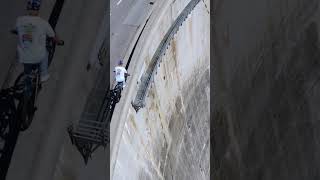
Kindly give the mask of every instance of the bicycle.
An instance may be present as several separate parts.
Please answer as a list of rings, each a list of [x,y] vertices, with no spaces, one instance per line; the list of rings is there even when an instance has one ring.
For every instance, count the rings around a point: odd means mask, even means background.
[[[40,63],[37,64],[33,64],[31,68],[32,69],[30,74],[21,73],[17,78],[14,83],[14,88],[16,92],[16,93],[20,94],[19,99],[19,101],[17,109],[17,115],[20,122],[20,130],[23,131],[25,130],[30,126],[36,110],[38,109],[35,105],[36,99],[37,101],[37,96],[42,86],[41,87],[40,74],[39,69]],[[53,57],[53,54],[55,50],[55,45],[64,45],[64,41],[55,42],[52,38],[47,38],[47,42],[46,45],[48,53],[48,64],[50,63]],[[25,84],[28,80],[31,84],[30,88],[31,94],[31,95],[26,92],[26,84]],[[10,32],[17,35],[17,31],[13,30]]]
[[[18,105],[17,109],[18,115],[18,119],[20,119],[20,130],[24,131],[25,130],[29,127],[32,121],[34,114],[37,109],[35,105],[36,100],[38,93],[39,92],[41,88],[40,77],[39,69],[39,65],[38,64],[33,67],[31,74],[27,75],[23,73],[19,75],[19,76],[16,80],[14,86],[21,90],[23,95],[22,96]],[[31,96],[26,93],[26,86],[25,82],[29,80],[31,82],[31,86],[30,88],[31,92]]]
[[[16,107],[16,101],[18,98],[18,93],[16,93],[17,89],[16,91],[15,87],[10,87],[12,88],[2,89],[0,92],[0,139],[3,140],[7,140],[8,137],[13,128],[16,127],[18,123],[15,121],[16,117],[17,108]]]
[[[113,94],[112,94],[114,98],[116,103],[117,103],[119,102],[121,97],[121,93],[123,89],[123,86],[124,82],[118,82],[115,87],[112,91]],[[126,81],[128,76],[130,76],[130,74],[126,73],[125,76],[125,83]]]
[[[21,73],[16,80],[14,86],[19,87],[23,87],[23,98],[20,99],[20,102],[17,109],[18,109],[18,116],[20,120],[20,130],[23,131],[27,129],[30,125],[34,116],[35,112],[37,109],[35,103],[37,99],[38,94],[42,87],[42,85],[40,79],[40,75],[39,68],[40,64],[35,64],[32,68],[32,69],[31,73],[27,75],[28,74]],[[26,84],[24,83],[28,81],[31,82],[31,96],[29,96],[26,91],[25,93],[26,88]],[[49,48],[48,53],[49,51],[49,57],[53,59],[53,50]],[[62,42],[57,43],[57,45],[64,45],[64,41],[60,41]],[[50,40],[46,42],[51,42],[51,45],[53,45],[53,41],[51,41]],[[49,47],[51,46],[46,46]]]

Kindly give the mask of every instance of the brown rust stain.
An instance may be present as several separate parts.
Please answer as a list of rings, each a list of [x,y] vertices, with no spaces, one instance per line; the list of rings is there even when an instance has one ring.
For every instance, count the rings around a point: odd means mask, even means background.
[[[172,49],[171,47],[172,51],[172,59],[174,62],[175,67],[179,66],[178,65],[177,62],[178,64],[177,60],[178,62],[177,57],[177,48],[176,39],[172,39],[171,44]]]
[[[172,51],[173,58],[176,60],[177,56],[176,58],[176,50],[177,52],[176,43],[176,39],[172,39],[171,43]]]
[[[156,89],[153,88],[149,89],[149,97],[151,102],[150,105],[149,109],[150,111],[148,112],[151,112],[155,110],[156,108],[156,104],[155,103],[156,97],[155,90]]]
[[[190,18],[189,21],[188,25],[189,31],[190,43],[191,47],[193,45],[192,36],[193,38],[192,32],[193,34],[192,27],[192,18]]]
[[[131,113],[129,117],[130,123],[131,123],[133,128],[136,130],[137,130],[137,125],[136,125],[134,116],[133,116]]]
[[[144,59],[145,64],[148,65],[150,63],[151,59],[149,55],[149,53]]]
[[[149,92],[149,97],[152,99],[156,98],[155,97],[155,89],[153,88],[151,88]]]
[[[171,66],[170,72],[172,77],[174,77],[173,80],[175,81],[174,84],[178,85],[178,89],[179,87],[180,89],[179,85],[180,86],[178,82],[180,77],[180,74],[178,70],[179,65],[178,56],[178,50],[176,50],[180,48],[176,46],[178,46],[177,44],[177,40],[175,39],[173,39],[171,44],[172,48],[172,59],[168,59],[174,62],[170,62],[174,65]]]

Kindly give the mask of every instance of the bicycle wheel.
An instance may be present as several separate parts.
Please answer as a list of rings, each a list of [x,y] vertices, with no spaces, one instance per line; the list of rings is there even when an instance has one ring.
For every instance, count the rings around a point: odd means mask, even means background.
[[[15,89],[20,89],[21,94],[19,98],[18,109],[17,107],[18,113],[18,118],[21,130],[23,131],[27,129],[30,125],[32,121],[36,108],[35,107],[35,101],[38,91],[41,87],[40,83],[38,82],[40,81],[39,64],[25,64],[25,69],[26,73],[23,73],[18,76],[15,82]]]
[[[120,86],[116,86],[115,90],[114,91],[114,95],[115,103],[118,103],[120,101],[121,95],[121,87]]]
[[[19,103],[18,108],[20,123],[20,130],[23,131],[24,131],[29,128],[33,119],[36,109],[34,105],[36,96],[36,85],[37,84],[33,83],[32,88],[32,94],[30,97],[28,96],[24,93],[23,97]]]
[[[27,99],[29,98],[24,98],[24,100],[22,104],[20,101],[18,108],[20,123],[20,130],[22,131],[26,131],[24,130],[28,129],[32,122],[36,108],[34,107],[33,98]]]
[[[14,83],[14,88],[17,92],[18,93],[23,93],[25,84],[25,79],[26,77],[24,73],[21,73],[17,78]]]
[[[21,123],[25,121],[27,114],[26,104],[27,98],[24,92],[25,81],[26,75],[23,73],[21,73],[17,78],[14,83],[14,86],[21,91],[21,96],[19,98],[19,102],[17,108],[17,115],[19,123],[19,126],[20,130],[24,130],[20,128],[21,124]]]
[[[10,90],[1,90],[0,95],[1,99],[0,97],[0,139],[5,140],[10,132],[11,129],[15,127],[15,122],[16,111],[14,102],[14,98],[11,94],[10,96]]]
[[[14,86],[21,91],[21,96],[20,96],[18,105],[17,110],[17,115],[19,123],[19,127],[22,131],[26,129],[27,128],[24,122],[28,121],[27,108],[28,105],[27,104],[28,98],[24,92],[25,83],[25,79],[27,76],[23,73],[21,73],[17,78],[15,81]]]
[[[15,86],[24,85],[25,75],[24,73],[20,73],[14,83]]]
[[[18,118],[20,126],[19,127],[21,131],[23,131],[27,129],[26,125],[25,124],[27,117],[28,119],[27,112],[27,98],[24,94],[23,97],[19,102],[17,109],[18,113]]]

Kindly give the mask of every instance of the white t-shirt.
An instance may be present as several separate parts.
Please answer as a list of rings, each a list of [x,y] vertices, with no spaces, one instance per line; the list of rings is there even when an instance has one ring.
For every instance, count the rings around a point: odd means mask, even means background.
[[[116,80],[118,82],[124,82],[125,80],[125,73],[127,73],[126,69],[124,67],[118,66],[116,68],[115,66]]]
[[[46,36],[53,37],[55,36],[55,33],[51,26],[50,26],[48,22],[37,16],[22,16],[17,18],[16,25],[19,40],[17,50],[18,48],[19,61],[22,63],[38,63],[45,57],[47,52],[46,45]]]

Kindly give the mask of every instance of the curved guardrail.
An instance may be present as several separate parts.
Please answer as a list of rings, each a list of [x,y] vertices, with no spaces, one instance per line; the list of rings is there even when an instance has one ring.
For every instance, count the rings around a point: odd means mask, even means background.
[[[156,70],[156,68],[159,64],[161,60],[161,56],[164,55],[167,48],[170,44],[170,41],[174,38],[174,34],[179,30],[179,28],[185,20],[195,7],[201,0],[191,0],[168,30],[163,39],[160,43],[155,53],[152,58],[150,63],[145,73],[142,75],[141,80],[135,99],[131,103],[136,112],[145,106],[145,98],[152,79]]]

